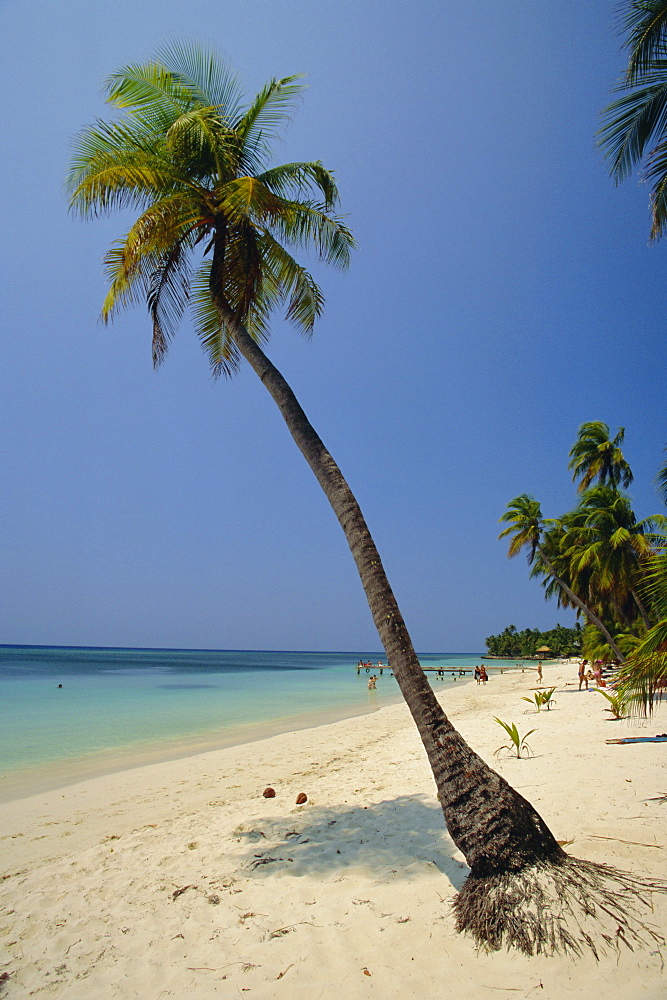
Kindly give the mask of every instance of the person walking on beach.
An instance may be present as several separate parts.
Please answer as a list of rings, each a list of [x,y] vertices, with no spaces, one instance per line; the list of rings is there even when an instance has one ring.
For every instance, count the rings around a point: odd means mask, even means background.
[[[474,677],[478,685],[480,684],[481,678],[481,674],[480,667],[476,664],[474,671]]]
[[[542,662],[540,661],[538,662],[537,671],[537,676],[538,684],[542,683],[543,676],[542,671]]]
[[[583,684],[586,680],[586,667],[588,661],[585,659],[579,663],[578,675],[579,687],[579,692],[581,689]],[[586,681],[586,689],[588,689],[588,685]]]
[[[486,669],[484,665],[483,664],[480,668],[480,677],[482,684],[486,684],[488,680],[488,675]]]

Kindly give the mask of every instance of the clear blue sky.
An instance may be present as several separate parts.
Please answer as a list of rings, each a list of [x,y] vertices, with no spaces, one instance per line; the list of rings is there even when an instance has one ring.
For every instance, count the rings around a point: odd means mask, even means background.
[[[74,133],[102,113],[101,82],[124,63],[148,59],[161,42],[187,37],[207,41],[226,54],[253,94],[271,76],[305,73],[310,86],[277,160],[320,159],[337,173],[343,205],[360,245],[348,274],[320,271],[327,308],[310,344],[276,318],[269,354],[286,376],[359,498],[418,650],[481,653],[485,636],[508,625],[548,627],[574,618],[545,602],[522,557],[509,562],[497,522],[508,500],[524,491],[540,498],[546,516],[561,514],[575,502],[566,460],[580,422],[597,419],[626,428],[625,452],[637,479],[631,491],[640,517],[662,509],[652,484],[665,447],[665,349],[666,247],[648,245],[648,191],[634,179],[615,189],[593,142],[598,116],[623,65],[613,3],[564,0],[416,0],[196,0],[0,0],[3,79],[1,384],[2,532],[0,642],[230,648],[375,649],[380,648],[345,539],[270,400],[250,370],[230,382],[214,381],[186,323],[161,371],[151,370],[149,320],[139,307],[104,329],[97,320],[105,289],[100,258],[129,220],[119,217],[87,224],[68,215],[63,183]]]

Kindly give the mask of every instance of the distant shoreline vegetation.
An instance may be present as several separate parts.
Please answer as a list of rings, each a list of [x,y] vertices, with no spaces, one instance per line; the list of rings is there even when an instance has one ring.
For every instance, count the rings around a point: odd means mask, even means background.
[[[515,625],[509,625],[501,633],[487,637],[485,640],[488,656],[512,659],[517,658],[539,658],[539,652],[542,647],[548,647],[549,652],[544,654],[543,659],[561,657],[578,656],[581,650],[583,627],[577,622],[571,629],[558,624],[553,629],[546,631],[528,628],[518,631]]]

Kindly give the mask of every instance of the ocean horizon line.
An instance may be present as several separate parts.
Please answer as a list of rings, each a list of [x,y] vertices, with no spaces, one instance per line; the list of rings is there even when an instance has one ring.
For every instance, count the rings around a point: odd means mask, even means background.
[[[197,647],[127,646],[80,644],[12,643],[0,643],[0,649],[90,650],[113,651],[155,652],[244,653],[265,652],[314,654],[319,653],[327,653],[358,656],[361,650],[366,655],[386,656],[385,650],[370,650],[360,647],[353,649],[293,649],[274,647]],[[467,651],[434,651],[417,651],[417,656],[483,656],[484,654]]]

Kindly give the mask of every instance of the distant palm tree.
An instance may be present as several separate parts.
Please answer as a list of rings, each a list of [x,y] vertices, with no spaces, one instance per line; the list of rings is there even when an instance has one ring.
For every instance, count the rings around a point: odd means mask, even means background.
[[[548,949],[545,928],[532,914],[524,922],[519,909],[522,897],[530,911],[536,882],[523,874],[536,866],[564,884],[572,880],[593,894],[590,866],[567,857],[541,818],[528,802],[471,750],[446,717],[421,668],[366,523],[342,473],[312,427],[287,382],[260,347],[268,338],[268,316],[278,304],[286,303],[288,319],[308,334],[323,306],[321,290],[287,248],[313,246],[324,261],[344,267],[354,243],[348,228],[334,213],[338,193],[332,174],[318,162],[269,166],[270,139],[283,122],[301,88],[295,76],[269,82],[247,107],[242,103],[236,78],[212,55],[194,46],[173,46],[149,64],[125,67],[109,78],[109,102],[125,113],[116,121],[99,121],[79,136],[69,178],[72,206],[86,217],[130,207],[141,213],[125,238],[110,250],[106,259],[110,286],[102,314],[108,321],[119,308],[145,298],[153,324],[153,360],[159,365],[189,299],[194,308],[195,328],[216,373],[231,373],[245,358],[273,398],[337,516],[353,554],[378,632],[427,752],[450,835],[466,857],[472,871],[456,901],[458,925],[494,947],[506,941],[528,951]],[[573,946],[559,930],[550,934],[551,948]]]
[[[543,542],[544,522],[539,502],[530,495],[522,494],[508,503],[506,512],[500,518],[500,522],[506,522],[510,525],[500,533],[499,538],[510,537],[508,555],[511,559],[527,548],[528,562],[531,566],[539,553],[541,565],[567,597],[569,603],[580,611],[600,631],[620,662],[624,662],[624,657],[604,623],[584,601],[574,591],[558,571]]]
[[[657,239],[663,234],[667,220],[667,0],[631,0],[622,5],[622,27],[626,33],[625,47],[629,50],[628,68],[616,88],[627,93],[602,110],[602,126],[598,133],[598,143],[608,161],[612,178],[618,183],[627,178],[635,167],[644,166],[644,177],[651,185],[651,239]]]
[[[612,441],[608,425],[600,421],[584,422],[579,428],[577,440],[570,451],[570,460],[568,466],[573,472],[573,481],[581,477],[578,489],[580,493],[586,491],[596,479],[602,484],[606,483],[613,487],[621,485],[627,487],[633,480],[633,474],[619,447],[624,439],[624,428],[620,428]]]
[[[638,613],[647,631],[651,626],[649,616],[638,591],[647,562],[665,542],[664,532],[667,525],[667,519],[660,515],[638,520],[633,510],[628,496],[611,487],[600,485],[586,491],[576,509],[563,519],[566,529],[564,545],[574,578],[583,571],[589,573],[589,588],[602,599],[610,598],[618,616],[625,620],[626,625],[631,625],[628,614],[634,619]],[[634,609],[626,611],[625,606],[634,602]]]

